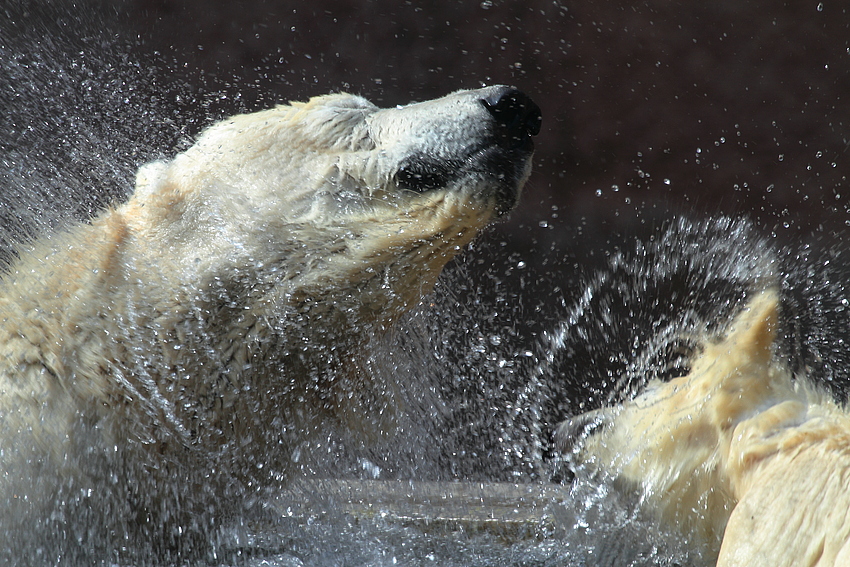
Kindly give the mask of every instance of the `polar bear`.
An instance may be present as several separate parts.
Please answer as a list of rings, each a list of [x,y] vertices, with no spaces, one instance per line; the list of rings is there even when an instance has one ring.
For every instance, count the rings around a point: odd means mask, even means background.
[[[45,237],[22,249],[0,284],[0,559],[3,564],[183,561],[206,553],[219,527],[293,474],[293,449],[330,420],[368,436],[386,424],[379,414],[392,412],[394,384],[383,383],[370,374],[363,346],[431,290],[444,265],[486,225],[512,209],[530,172],[533,136],[539,132],[541,115],[536,103],[515,88],[496,86],[454,93],[436,100],[383,110],[350,94],[333,94],[226,119],[208,128],[186,152],[140,169],[133,197],[91,221]]]
[[[701,547],[708,564],[723,566],[850,566],[850,418],[845,410],[803,377],[795,378],[773,350],[780,318],[778,293],[772,289],[757,294],[731,324],[728,334],[720,340],[705,342],[688,375],[665,382],[650,383],[642,394],[618,407],[592,411],[562,423],[556,434],[578,469],[585,467],[612,475],[619,486],[638,490],[644,504],[671,528],[680,530],[695,546]]]

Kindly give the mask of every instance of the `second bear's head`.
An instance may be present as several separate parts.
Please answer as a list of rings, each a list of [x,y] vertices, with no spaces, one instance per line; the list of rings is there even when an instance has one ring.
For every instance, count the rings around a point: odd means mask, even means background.
[[[284,264],[294,288],[311,295],[310,288],[340,289],[370,279],[383,280],[400,301],[390,301],[403,309],[430,289],[443,266],[488,223],[512,209],[529,174],[533,146],[531,137],[540,131],[540,108],[527,96],[514,88],[497,86],[476,90],[456,92],[440,99],[382,110],[361,97],[339,93],[226,119],[208,128],[191,148],[168,163],[151,164],[142,169],[137,178],[136,200],[171,217],[182,229],[175,229],[174,239],[191,254],[216,258],[222,246],[244,250],[246,255],[262,257],[266,264]],[[389,307],[377,298],[374,310]]]

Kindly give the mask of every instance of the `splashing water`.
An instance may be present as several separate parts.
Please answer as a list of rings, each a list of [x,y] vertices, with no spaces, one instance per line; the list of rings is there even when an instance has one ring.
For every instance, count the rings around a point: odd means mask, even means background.
[[[225,531],[221,564],[275,565],[279,567],[347,565],[550,565],[620,566],[697,564],[700,558],[683,540],[661,530],[639,507],[604,482],[570,478],[551,442],[552,429],[569,415],[632,397],[650,379],[684,374],[694,339],[724,324],[753,288],[777,282],[786,300],[780,348],[795,368],[845,399],[850,365],[846,344],[850,301],[844,287],[846,252],[839,247],[779,247],[747,221],[724,218],[694,222],[677,218],[651,238],[613,256],[604,268],[577,274],[578,283],[553,281],[552,286],[566,290],[542,340],[521,331],[527,298],[505,291],[491,300],[481,298],[462,260],[439,283],[436,291],[388,336],[374,339],[367,355],[369,368],[385,383],[400,385],[395,431],[369,444],[334,426],[298,448],[294,456],[304,480],[282,490],[280,500],[265,504],[265,514]],[[124,56],[106,57],[104,51],[123,51],[94,37],[66,44],[51,31],[44,42],[22,41],[0,47],[0,82],[15,89],[0,89],[0,105],[11,110],[0,118],[0,171],[3,260],[13,257],[13,247],[74,217],[88,218],[111,199],[127,197],[136,167],[182,145],[195,120],[179,113],[193,100],[172,83],[161,90],[153,72]],[[160,105],[167,96],[181,100],[166,110]]]
[[[675,219],[649,241],[636,241],[632,249],[613,256],[605,268],[587,272],[577,292],[529,358],[528,343],[507,333],[496,341],[487,340],[486,318],[494,306],[473,304],[459,310],[452,293],[440,293],[469,284],[462,270],[448,274],[429,307],[412,314],[386,349],[391,368],[410,367],[410,379],[444,388],[419,404],[427,409],[387,446],[366,451],[371,462],[380,462],[381,478],[480,480],[482,499],[507,480],[538,491],[537,498],[515,496],[515,508],[535,511],[522,537],[475,524],[471,498],[462,500],[467,507],[453,529],[438,521],[446,505],[431,499],[420,513],[430,520],[417,523],[406,509],[373,493],[374,515],[352,510],[328,514],[337,504],[315,506],[325,514],[301,531],[286,532],[299,552],[276,559],[286,566],[296,556],[307,565],[330,565],[345,561],[359,565],[701,565],[701,555],[679,536],[666,532],[634,502],[601,479],[570,478],[551,444],[551,429],[567,415],[630,398],[651,378],[663,379],[686,374],[689,354],[697,339],[720,328],[746,299],[750,290],[772,282],[784,289],[786,316],[779,350],[797,367],[841,397],[847,386],[847,299],[838,266],[844,253],[835,247],[818,254],[810,247],[778,248],[748,221],[722,218],[697,222]],[[338,546],[322,545],[329,532],[337,534]],[[398,492],[414,498],[416,484]],[[504,359],[517,363],[506,373]],[[312,495],[327,494],[327,488],[318,487]],[[338,452],[327,452],[338,467]],[[507,382],[516,386],[506,391],[498,388]],[[338,476],[352,476],[353,466]],[[427,452],[414,457],[417,447]],[[471,322],[478,332],[467,332]]]

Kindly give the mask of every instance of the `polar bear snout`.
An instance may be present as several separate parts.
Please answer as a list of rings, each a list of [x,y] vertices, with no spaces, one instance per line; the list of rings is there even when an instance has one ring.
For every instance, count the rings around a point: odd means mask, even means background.
[[[538,105],[526,94],[513,87],[496,87],[478,101],[483,105],[492,120],[486,145],[477,152],[472,154],[467,165],[468,171],[478,173],[487,171],[490,184],[494,189],[496,200],[496,213],[502,217],[516,206],[522,187],[530,173],[532,156],[534,148],[532,137],[539,134],[543,115]]]
[[[481,99],[483,105],[496,121],[499,126],[497,130],[497,139],[499,144],[507,149],[525,149],[529,151],[533,150],[532,136],[539,134],[542,120],[542,114],[540,108],[528,95],[512,87],[503,87],[494,93]]]
[[[438,99],[377,111],[366,118],[369,131],[378,151],[389,157],[390,166],[394,165],[390,177],[399,189],[416,193],[443,190],[453,193],[459,192],[479,203],[484,202],[498,215],[504,215],[516,205],[521,190],[530,173],[533,148],[532,137],[540,132],[542,116],[539,106],[527,95],[514,87],[493,86],[482,89],[459,91]]]

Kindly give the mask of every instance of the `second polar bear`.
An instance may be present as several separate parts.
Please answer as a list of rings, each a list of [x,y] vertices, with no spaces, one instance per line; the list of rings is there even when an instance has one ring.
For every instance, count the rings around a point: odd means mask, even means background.
[[[442,269],[484,226],[513,207],[530,172],[531,137],[540,130],[540,108],[515,88],[498,86],[454,93],[438,100],[381,110],[359,96],[336,94],[224,120],[205,131],[191,148],[167,162],[151,164],[141,169],[133,197],[86,224],[69,228],[22,249],[0,285],[0,564],[130,562],[182,563],[205,552],[218,526],[281,484],[294,472],[293,450],[329,419],[366,436],[392,408],[392,391],[404,385],[376,382],[363,349],[431,289]]]
[[[622,488],[639,490],[645,505],[665,523],[705,550],[706,561],[722,567],[785,566],[850,566],[850,415],[802,377],[795,379],[773,351],[779,320],[778,292],[770,289],[755,296],[720,341],[705,343],[689,374],[666,382],[650,383],[643,394],[619,407],[597,410],[571,419],[559,428],[558,437],[570,450],[574,462],[612,476]]]

